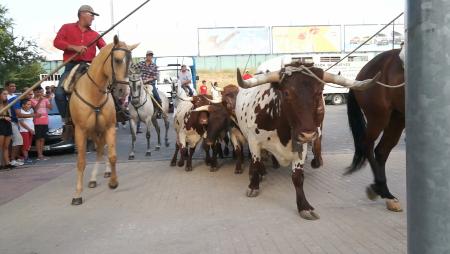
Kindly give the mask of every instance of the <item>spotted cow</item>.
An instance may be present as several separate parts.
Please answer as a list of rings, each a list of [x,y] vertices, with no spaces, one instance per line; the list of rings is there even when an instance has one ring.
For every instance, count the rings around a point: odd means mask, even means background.
[[[247,80],[243,80],[238,68],[237,73],[238,84],[242,88],[237,95],[236,100],[235,112],[237,124],[243,135],[247,139],[252,157],[249,170],[250,182],[247,192],[247,196],[254,197],[258,195],[259,191],[260,176],[263,172],[263,166],[261,160],[261,149],[267,150],[274,155],[280,164],[284,166],[292,165],[292,180],[296,190],[297,207],[301,217],[305,219],[318,219],[319,217],[307,200],[303,189],[304,175],[304,166],[308,143],[314,141],[319,137],[321,124],[324,116],[323,99],[322,93],[325,82],[339,84],[350,88],[367,87],[373,84],[373,80],[359,81],[348,80],[343,77],[328,73],[319,68],[303,63],[295,63],[279,71],[259,75]]]

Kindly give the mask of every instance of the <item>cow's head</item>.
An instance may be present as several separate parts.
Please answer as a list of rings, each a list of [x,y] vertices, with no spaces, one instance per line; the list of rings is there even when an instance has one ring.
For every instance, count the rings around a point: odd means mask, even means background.
[[[209,105],[205,105],[194,110],[200,112],[207,113],[208,117],[207,134],[206,141],[205,139],[207,145],[211,146],[214,142],[219,137],[220,133],[227,129],[229,121],[229,117],[227,112],[225,108],[222,104],[213,104]]]
[[[222,103],[223,105],[226,109],[230,116],[235,116],[236,98],[239,91],[239,89],[237,86],[233,85],[229,84],[231,85],[226,86],[223,88],[222,97]]]
[[[260,85],[266,83],[272,83],[272,87],[279,91],[280,99],[280,107],[288,122],[291,132],[291,137],[293,142],[305,143],[314,140],[318,134],[318,129],[323,118],[323,97],[322,93],[325,82],[333,83],[351,88],[358,87],[367,87],[373,83],[372,80],[360,81],[349,80],[341,76],[328,73],[319,68],[313,67],[313,64],[299,63],[293,63],[277,72],[270,72],[256,76],[247,80],[243,80],[239,68],[237,71],[238,84],[243,88],[248,88]]]
[[[211,104],[210,99],[211,101],[211,96],[207,95],[198,95],[192,97],[192,102],[194,106],[194,109],[196,109],[206,105],[210,105]],[[204,111],[198,111],[198,112],[194,110],[195,113],[193,114],[198,114],[198,123],[201,125],[208,125],[208,113]]]

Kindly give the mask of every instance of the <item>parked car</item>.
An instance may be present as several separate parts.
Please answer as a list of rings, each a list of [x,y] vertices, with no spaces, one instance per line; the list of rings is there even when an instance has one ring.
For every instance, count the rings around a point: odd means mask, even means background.
[[[75,152],[75,145],[73,141],[65,142],[62,137],[63,127],[63,122],[56,105],[56,104],[53,98],[52,101],[53,108],[49,112],[49,129],[46,136],[44,146],[44,152]],[[35,143],[33,139],[32,145],[30,151],[36,152]]]

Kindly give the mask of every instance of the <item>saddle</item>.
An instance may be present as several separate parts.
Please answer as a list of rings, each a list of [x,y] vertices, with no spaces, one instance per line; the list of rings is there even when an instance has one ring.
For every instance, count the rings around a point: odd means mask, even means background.
[[[69,74],[63,81],[63,87],[65,91],[67,94],[71,94],[73,92],[73,88],[75,84],[81,76],[87,72],[89,67],[89,64],[83,62],[73,67]]]

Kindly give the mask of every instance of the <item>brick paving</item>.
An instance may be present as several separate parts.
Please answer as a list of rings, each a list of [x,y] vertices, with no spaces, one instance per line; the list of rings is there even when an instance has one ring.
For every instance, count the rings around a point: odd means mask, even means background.
[[[119,163],[119,187],[115,190],[109,190],[106,181],[99,175],[99,186],[95,189],[85,188],[83,195],[85,203],[78,207],[71,206],[70,202],[75,186],[74,164],[59,164],[56,173],[44,166],[35,170],[48,170],[53,172],[47,182],[41,182],[33,189],[0,205],[0,253],[203,253],[406,253],[406,212],[396,213],[387,211],[383,200],[369,201],[365,195],[365,187],[371,182],[372,176],[368,167],[350,176],[342,176],[344,169],[350,163],[352,154],[346,153],[325,153],[324,158],[324,167],[316,170],[306,167],[305,192],[310,203],[314,206],[322,218],[317,221],[308,221],[301,219],[296,210],[294,189],[288,168],[271,169],[262,184],[260,196],[247,199],[245,192],[248,181],[248,169],[241,175],[233,174],[234,164],[230,159],[221,161],[219,172],[211,173],[201,160],[195,160],[193,172],[185,172],[183,168],[169,167],[169,161],[160,160]],[[405,152],[400,149],[392,153],[387,165],[390,190],[402,201],[403,208],[406,208],[405,171]],[[2,171],[1,180],[6,175]]]

